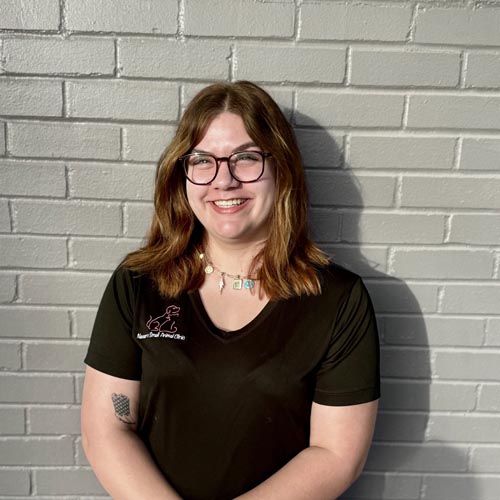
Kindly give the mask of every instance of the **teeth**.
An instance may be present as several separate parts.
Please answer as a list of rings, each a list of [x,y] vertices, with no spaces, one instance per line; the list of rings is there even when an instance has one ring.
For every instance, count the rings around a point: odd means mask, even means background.
[[[219,207],[226,207],[237,206],[243,204],[245,200],[243,199],[232,199],[228,200],[218,200],[213,202]]]

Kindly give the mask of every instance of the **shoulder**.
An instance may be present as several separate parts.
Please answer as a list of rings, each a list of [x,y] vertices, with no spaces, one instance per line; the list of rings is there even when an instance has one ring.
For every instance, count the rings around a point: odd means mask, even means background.
[[[362,283],[361,277],[355,273],[331,261],[327,265],[319,269],[318,272],[320,277],[322,288],[322,293],[333,290],[341,291],[349,291],[357,284]]]

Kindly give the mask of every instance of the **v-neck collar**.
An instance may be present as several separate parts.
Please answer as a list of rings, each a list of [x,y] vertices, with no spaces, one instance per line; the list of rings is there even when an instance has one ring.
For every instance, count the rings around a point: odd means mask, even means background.
[[[279,302],[270,300],[258,314],[248,323],[240,329],[232,331],[227,331],[219,329],[212,321],[204,305],[198,289],[194,292],[188,294],[190,300],[192,304],[196,314],[208,332],[218,340],[223,343],[229,343],[238,340],[247,335],[257,328],[272,312]]]

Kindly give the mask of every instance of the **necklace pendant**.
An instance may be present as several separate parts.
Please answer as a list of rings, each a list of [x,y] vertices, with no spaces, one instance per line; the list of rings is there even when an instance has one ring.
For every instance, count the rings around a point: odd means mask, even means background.
[[[254,280],[250,279],[245,279],[243,283],[243,287],[246,289],[250,289],[254,288],[255,284]]]
[[[241,290],[242,288],[242,279],[238,277],[234,278],[233,281],[232,288],[236,290]]]
[[[210,274],[213,273],[214,269],[212,265],[211,264],[207,264],[204,269],[204,270],[206,274]]]
[[[222,294],[223,289],[225,286],[224,277],[224,273],[221,273],[219,280],[219,283],[218,283],[220,294]]]

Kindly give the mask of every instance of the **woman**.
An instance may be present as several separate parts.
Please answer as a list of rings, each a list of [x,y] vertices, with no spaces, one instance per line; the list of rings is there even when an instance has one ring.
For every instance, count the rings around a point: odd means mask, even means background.
[[[372,436],[379,392],[377,335],[372,306],[359,277],[331,263],[309,239],[307,229],[307,197],[301,158],[291,128],[271,96],[250,82],[219,83],[203,89],[186,108],[173,141],[162,156],[157,173],[153,221],[146,246],[128,256],[114,273],[102,299],[89,348],[82,409],[83,448],[102,485],[116,499],[289,499],[336,499],[361,472]]]

